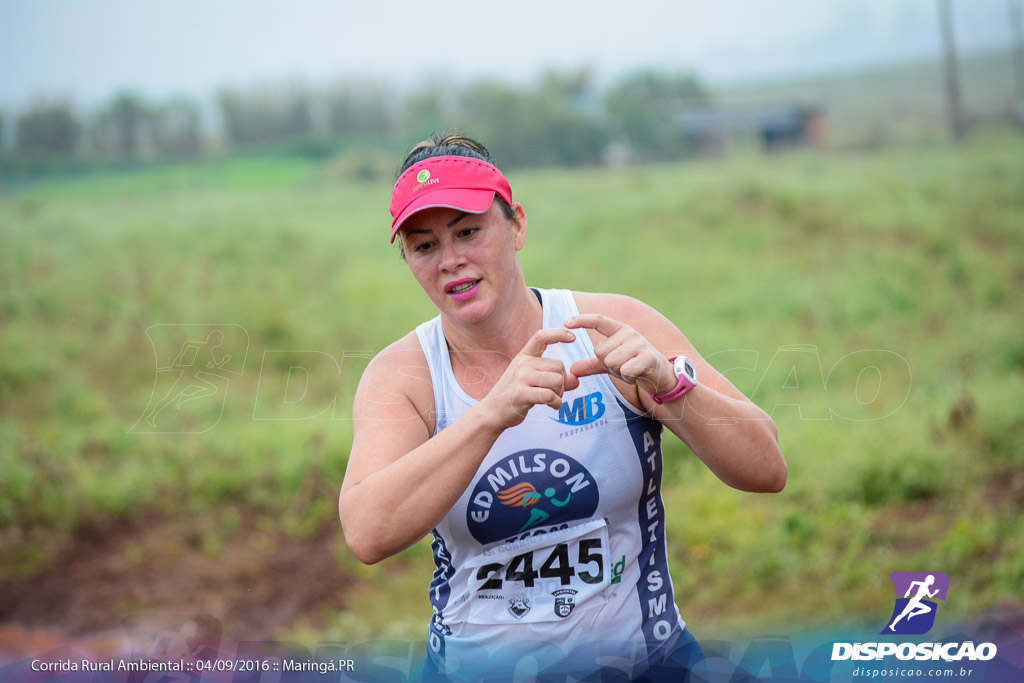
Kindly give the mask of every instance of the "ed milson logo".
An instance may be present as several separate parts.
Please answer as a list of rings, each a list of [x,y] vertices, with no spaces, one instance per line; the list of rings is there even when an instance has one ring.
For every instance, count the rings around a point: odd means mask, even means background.
[[[472,536],[483,545],[520,536],[525,537],[537,533],[540,529],[588,518],[597,510],[600,496],[596,480],[586,467],[567,454],[547,449],[531,449],[514,453],[496,463],[477,482],[467,509],[467,525]]]

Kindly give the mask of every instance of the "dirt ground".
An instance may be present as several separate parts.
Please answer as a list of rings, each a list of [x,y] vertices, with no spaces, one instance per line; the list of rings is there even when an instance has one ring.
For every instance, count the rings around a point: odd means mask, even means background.
[[[329,614],[344,607],[343,594],[348,578],[336,555],[342,537],[338,525],[326,525],[311,539],[294,539],[277,530],[260,530],[255,523],[243,523],[241,529],[210,549],[196,533],[194,523],[152,518],[133,522],[115,522],[101,528],[80,530],[66,545],[51,570],[33,578],[0,581],[0,654],[38,652],[69,645],[94,650],[120,649],[118,643],[140,628],[175,631],[186,626],[192,636],[224,636],[236,641],[273,639],[278,630],[297,624],[316,626]]]

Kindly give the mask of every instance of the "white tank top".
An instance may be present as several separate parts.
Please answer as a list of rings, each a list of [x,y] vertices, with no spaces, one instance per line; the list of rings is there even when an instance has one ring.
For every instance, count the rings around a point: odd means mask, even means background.
[[[591,660],[598,643],[604,655],[634,660],[639,666],[671,648],[685,626],[676,608],[666,555],[662,480],[661,424],[637,411],[604,375],[581,378],[581,387],[564,395],[561,411],[542,405],[533,406],[522,424],[504,431],[487,454],[468,488],[433,531],[434,573],[429,592],[434,614],[428,633],[428,650],[437,663],[447,663],[447,671],[473,679],[471,668],[481,655],[490,658],[535,656],[538,647],[549,655]],[[416,332],[427,359],[433,386],[436,435],[476,403],[455,380],[439,317],[418,326]],[[533,290],[541,296],[544,328],[562,327],[564,320],[579,313],[569,290]],[[570,364],[595,355],[586,331],[578,329],[575,342],[549,345],[544,355]]]

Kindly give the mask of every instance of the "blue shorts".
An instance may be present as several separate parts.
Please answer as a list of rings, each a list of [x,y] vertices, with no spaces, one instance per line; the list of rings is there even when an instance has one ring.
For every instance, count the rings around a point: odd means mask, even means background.
[[[572,671],[565,669],[538,672],[535,679],[539,683],[564,683],[569,680],[585,683],[692,683],[704,680],[700,675],[692,676],[693,670],[704,662],[705,656],[699,643],[688,630],[683,630],[667,655],[651,662],[648,669],[635,678],[631,678],[623,671],[616,669],[600,670],[588,672]],[[502,683],[509,681],[511,671],[498,662],[491,666],[484,662],[473,662],[481,667],[472,676],[472,681]],[[428,654],[422,672],[422,681],[432,683],[446,683],[464,680],[460,677],[451,678],[439,672],[435,661]]]
[[[637,683],[691,683],[691,679],[696,683],[701,677],[692,677],[693,669],[705,661],[705,655],[700,645],[687,628],[680,636],[674,647],[668,654],[663,661],[654,664],[639,678],[635,679]]]

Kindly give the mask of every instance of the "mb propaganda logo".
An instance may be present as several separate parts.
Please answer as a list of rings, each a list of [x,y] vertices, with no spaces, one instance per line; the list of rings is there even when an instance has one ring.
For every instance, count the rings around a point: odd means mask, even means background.
[[[895,572],[890,574],[896,593],[895,605],[888,624],[880,634],[919,635],[928,632],[934,624],[937,608],[936,599],[945,601],[950,578],[942,572]]]
[[[520,536],[529,536],[544,528],[590,517],[598,508],[599,496],[597,484],[590,472],[572,457],[556,451],[543,449],[531,449],[515,453],[498,461],[475,484],[467,510],[467,525],[472,536],[483,545]]]
[[[927,633],[934,625],[938,604],[935,600],[946,600],[950,578],[943,572],[931,571],[927,572],[895,572],[890,574],[896,595],[892,613],[880,635],[921,635]],[[997,655],[997,646],[989,642],[977,644],[971,641],[961,642],[903,642],[833,643],[832,661],[853,660],[882,660],[891,655],[902,661],[914,660],[921,661],[989,661]]]
[[[559,410],[559,416],[550,418],[562,424],[577,426],[589,424],[601,418],[605,412],[605,406],[602,401],[602,395],[599,391],[594,393],[574,399],[571,403],[563,403]]]

